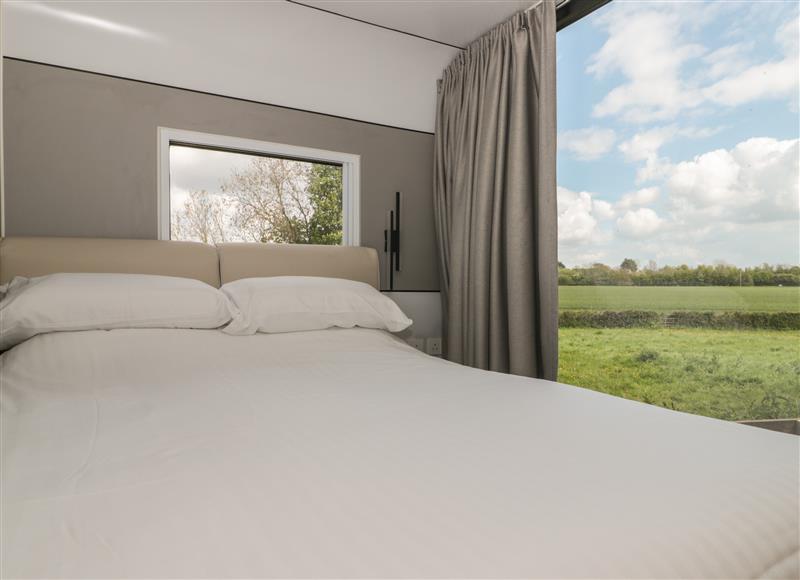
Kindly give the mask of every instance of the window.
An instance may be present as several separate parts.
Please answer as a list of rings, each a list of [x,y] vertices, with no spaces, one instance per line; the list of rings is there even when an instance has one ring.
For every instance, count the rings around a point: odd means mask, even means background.
[[[335,152],[159,127],[159,239],[191,240],[209,243],[232,241],[359,245],[359,156]]]
[[[662,2],[613,2],[558,33],[559,132],[558,189],[560,332],[560,381],[682,411],[730,420],[791,418],[800,415],[800,215],[798,204],[799,117],[798,112],[798,3]]]

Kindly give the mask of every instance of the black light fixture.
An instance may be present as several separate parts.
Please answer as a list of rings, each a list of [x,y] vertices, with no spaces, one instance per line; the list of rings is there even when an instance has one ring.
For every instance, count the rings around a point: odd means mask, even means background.
[[[386,263],[388,268],[389,290],[394,290],[394,273],[400,271],[400,225],[401,203],[401,192],[395,192],[395,204],[394,209],[390,210],[387,217],[388,227],[384,231],[384,251],[387,257]]]

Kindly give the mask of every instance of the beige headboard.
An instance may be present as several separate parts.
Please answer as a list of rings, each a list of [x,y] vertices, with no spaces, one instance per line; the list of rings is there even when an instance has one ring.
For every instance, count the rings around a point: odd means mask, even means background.
[[[222,283],[242,278],[267,276],[296,275],[336,277],[366,282],[379,289],[379,269],[377,252],[372,248],[354,247],[241,243],[227,243],[216,246],[193,242],[85,238],[10,237],[0,240],[0,284],[6,283],[15,276],[34,277],[57,272],[97,272],[154,274],[194,278],[218,287]]]
[[[197,279],[219,287],[219,272],[217,256],[214,246],[193,242],[89,238],[25,237],[8,237],[0,241],[0,284],[7,282],[15,276],[31,277],[60,272],[136,273],[175,276]]]
[[[223,243],[217,245],[220,267],[221,283],[225,283],[243,278],[293,275],[304,276],[320,276],[349,279],[364,282],[379,288],[379,266],[377,253],[373,248],[311,245],[266,244],[246,243]]]

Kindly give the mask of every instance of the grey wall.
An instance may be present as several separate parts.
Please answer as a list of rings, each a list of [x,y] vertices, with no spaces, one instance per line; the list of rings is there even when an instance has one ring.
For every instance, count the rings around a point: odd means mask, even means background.
[[[393,205],[394,191],[404,191],[403,271],[397,275],[395,288],[407,290],[437,290],[438,280],[432,209],[432,135],[143,83],[4,58],[3,67],[6,236],[27,235],[144,238],[157,238],[156,199],[156,127],[162,126],[353,153],[361,155],[361,244],[377,248],[382,257],[385,212]]]

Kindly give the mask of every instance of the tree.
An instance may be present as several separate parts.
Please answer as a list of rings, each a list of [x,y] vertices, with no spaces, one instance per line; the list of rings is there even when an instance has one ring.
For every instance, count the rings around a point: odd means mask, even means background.
[[[620,269],[625,270],[631,272],[637,272],[638,268],[637,262],[630,258],[625,258],[620,265]]]
[[[221,187],[224,194],[230,198],[232,205],[230,227],[236,231],[235,237],[250,241],[285,243],[340,244],[342,240],[342,170],[340,166],[320,164],[268,157],[258,157],[244,170],[234,171]]]
[[[191,192],[182,207],[171,213],[171,236],[175,239],[199,241],[207,243],[227,242],[226,225],[226,201],[219,196],[210,194],[204,190]]]
[[[296,161],[267,157],[256,157],[245,171],[234,171],[221,187],[222,191],[233,200],[234,208],[232,224],[244,239],[260,242],[295,243],[308,243],[310,222],[314,208],[305,192],[307,183],[306,164]]]
[[[564,263],[560,261],[558,261],[558,268],[561,269],[565,269],[566,267]]]
[[[620,268],[614,269],[599,263],[592,264],[591,266],[559,269],[559,285],[672,286],[800,286],[800,266],[776,265],[764,264],[760,266],[742,269],[735,266],[720,264],[711,266],[702,264],[692,268],[685,264],[679,266],[649,267],[636,271],[626,270],[624,261]]]
[[[312,214],[309,225],[309,243],[316,244],[342,244],[342,170],[341,166],[314,164],[310,166],[307,191],[312,207]]]

